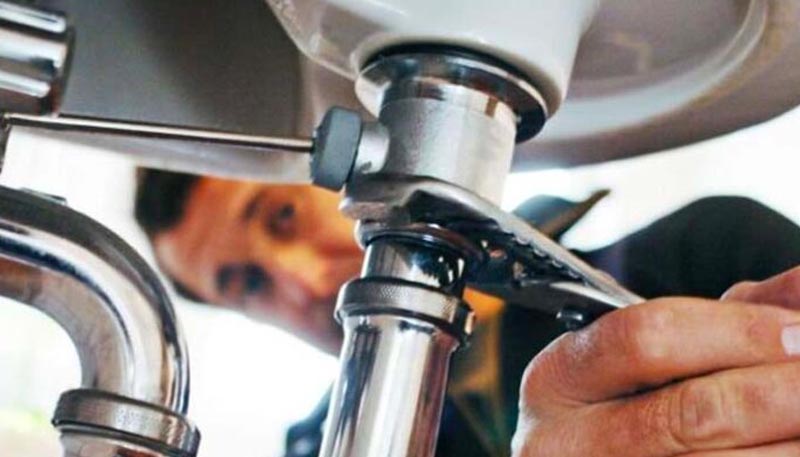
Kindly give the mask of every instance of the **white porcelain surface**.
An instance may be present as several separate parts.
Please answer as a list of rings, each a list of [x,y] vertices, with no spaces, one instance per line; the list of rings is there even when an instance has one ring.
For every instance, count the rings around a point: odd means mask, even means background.
[[[517,147],[516,168],[537,168],[595,162],[657,151],[708,138],[767,120],[800,104],[800,0],[714,0],[692,1],[641,0],[603,0],[594,20],[580,44],[573,70],[551,64],[561,43],[556,35],[561,32],[566,41],[585,25],[579,21],[571,28],[546,17],[556,5],[548,1],[473,1],[459,3],[398,0],[282,0],[279,7],[269,0],[300,48],[319,62],[351,77],[363,57],[376,50],[381,43],[428,41],[437,37],[414,33],[437,24],[441,43],[453,42],[484,51],[498,45],[507,47],[494,55],[507,59],[511,53],[528,61],[512,63],[536,76],[536,70],[549,71],[549,81],[558,81],[571,74],[568,96],[538,138]],[[318,117],[320,108],[335,103],[358,106],[350,94],[352,85],[307,62],[302,66],[305,118]],[[351,10],[364,7],[393,9],[388,18],[379,16],[362,29],[357,25],[364,16]],[[331,8],[339,15],[349,7],[349,17],[338,30]],[[481,21],[462,22],[472,8],[482,11]],[[357,36],[366,37],[360,46],[348,41]],[[580,4],[571,1],[564,9],[574,11]],[[287,21],[287,17],[303,18],[307,22]],[[329,56],[337,54],[345,59],[338,62]],[[519,9],[508,15],[510,4]],[[557,84],[556,100],[563,88]],[[491,41],[502,35],[507,41]],[[553,92],[544,91],[552,102]],[[400,16],[406,28],[398,27]],[[455,28],[461,32],[448,38]],[[380,26],[388,27],[383,36]]]
[[[267,0],[292,39],[303,52],[318,63],[347,77],[354,78],[367,60],[381,50],[394,46],[419,43],[456,45],[495,56],[517,68],[534,81],[548,102],[550,111],[555,111],[565,96],[578,43],[597,10],[599,0],[369,0]]]
[[[708,0],[689,2],[654,0],[605,0],[594,24],[581,44],[567,100],[534,143],[520,147],[519,162],[534,166],[549,163],[581,163],[627,156],[674,147],[711,137],[764,121],[800,104],[800,2],[793,0]],[[535,161],[529,156],[534,152],[540,155]]]
[[[516,148],[516,170],[605,161],[658,151],[706,139],[768,120],[800,104],[800,0],[603,0],[579,47],[567,97],[539,137]],[[194,0],[192,9],[179,2],[132,2],[128,0],[103,0],[102,8],[83,0],[66,0],[68,14],[76,29],[76,50],[63,106],[65,114],[135,120],[272,135],[310,134],[324,111],[333,104],[357,107],[352,81],[297,56],[299,52],[263,0],[238,1]],[[482,23],[487,31],[508,29],[502,18],[505,4],[531,5],[550,4],[549,0],[481,0],[487,7]],[[526,24],[519,40],[537,41],[547,30],[540,19],[519,15],[511,24]],[[314,0],[283,0],[276,8],[319,8],[301,17],[317,17],[323,8],[338,4]],[[461,15],[457,6],[433,16],[443,24]],[[322,35],[355,33],[330,22]],[[400,0],[374,0],[374,5],[401,4]],[[430,3],[454,5],[455,0],[426,0]],[[41,0],[58,8],[63,0]],[[402,4],[422,4],[423,0],[403,0]],[[358,4],[368,0],[346,0]]]

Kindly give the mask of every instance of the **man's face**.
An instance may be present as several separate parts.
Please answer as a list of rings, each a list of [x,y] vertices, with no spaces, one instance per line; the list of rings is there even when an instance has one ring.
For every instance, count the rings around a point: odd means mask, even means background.
[[[332,317],[335,297],[341,284],[358,275],[363,255],[353,240],[353,222],[338,213],[339,195],[308,186],[269,186],[207,178],[202,178],[192,188],[185,205],[182,219],[171,228],[156,235],[153,240],[157,258],[167,274],[204,301],[239,308],[250,314],[277,324],[328,350],[337,350],[340,339],[340,330]]]

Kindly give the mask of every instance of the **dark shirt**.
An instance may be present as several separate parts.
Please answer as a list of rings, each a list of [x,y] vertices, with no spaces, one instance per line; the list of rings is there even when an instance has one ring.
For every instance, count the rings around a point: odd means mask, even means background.
[[[735,283],[744,280],[762,280],[800,264],[800,228],[776,212],[752,200],[735,197],[714,197],[698,201],[605,248],[577,254],[598,268],[607,271],[626,287],[646,297],[683,295],[712,298],[718,297]],[[487,403],[478,393],[472,398],[448,399],[445,404],[436,455],[440,457],[491,457],[508,454],[510,439],[506,432],[487,433],[487,430],[513,431],[516,426],[520,379],[528,363],[540,350],[564,331],[550,316],[524,307],[506,306],[499,318],[500,333],[498,355],[500,359],[499,400],[503,424],[496,424],[497,418],[483,412]],[[321,435],[321,426],[327,410],[327,398],[308,419],[290,429],[287,438],[287,457],[314,457],[318,454]],[[476,424],[474,419],[469,421],[464,406],[484,419],[485,424]]]

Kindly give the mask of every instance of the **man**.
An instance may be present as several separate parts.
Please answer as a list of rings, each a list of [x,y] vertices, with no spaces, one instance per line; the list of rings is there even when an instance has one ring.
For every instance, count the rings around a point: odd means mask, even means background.
[[[439,456],[506,456],[513,433],[515,456],[783,456],[798,452],[794,437],[800,437],[800,399],[793,394],[800,385],[800,363],[791,363],[800,351],[800,300],[800,272],[794,271],[760,284],[746,283],[733,288],[722,301],[693,298],[658,299],[608,315],[584,330],[565,334],[546,316],[514,306],[501,307],[482,297],[473,297],[481,322],[471,348],[456,357],[437,450]],[[137,197],[137,218],[152,240],[159,264],[182,291],[205,302],[238,307],[289,329],[333,352],[341,337],[331,317],[337,286],[358,272],[361,254],[351,239],[352,223],[337,214],[337,195],[307,187],[259,185],[150,172],[143,174]],[[745,279],[763,279],[800,263],[800,231],[793,223],[760,205],[744,199],[719,198],[700,201],[609,247],[581,255],[644,296],[684,295],[719,298],[730,285]],[[286,452],[291,456],[300,448],[312,455],[325,407],[291,433]]]
[[[343,217],[332,217],[339,200],[336,194],[308,186],[269,186],[214,179],[200,179],[182,174],[147,172],[139,184],[136,209],[137,219],[151,240],[160,266],[174,282],[178,291],[204,302],[234,307],[257,318],[266,320],[291,331],[330,353],[337,353],[341,331],[332,318],[330,305],[335,299],[339,285],[359,273],[362,253],[353,241],[353,222]]]

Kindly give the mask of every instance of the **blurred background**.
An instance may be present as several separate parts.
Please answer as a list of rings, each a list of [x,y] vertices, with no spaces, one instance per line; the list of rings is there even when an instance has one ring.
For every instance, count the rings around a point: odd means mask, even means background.
[[[569,247],[586,248],[605,245],[700,197],[711,195],[741,195],[754,198],[800,223],[800,209],[795,188],[800,160],[800,110],[793,110],[770,122],[712,140],[650,156],[597,165],[514,174],[509,178],[504,203],[509,210],[533,195],[547,194],[580,200],[599,188],[611,188],[611,195],[600,203],[564,240]],[[278,329],[223,310],[200,306],[176,298],[177,313],[187,334],[192,366],[192,391],[190,415],[203,433],[200,457],[236,455],[242,457],[280,456],[283,450],[283,436],[288,426],[311,412],[335,376],[335,360]],[[59,455],[57,437],[48,422],[59,393],[80,383],[77,357],[65,333],[37,312],[4,300],[0,305],[0,447],[5,455],[46,457]],[[94,217],[126,238],[148,259],[153,260],[145,238],[132,221],[134,170],[130,163],[88,149],[23,134],[13,136],[0,178],[2,185],[24,187],[63,196],[71,206]]]

